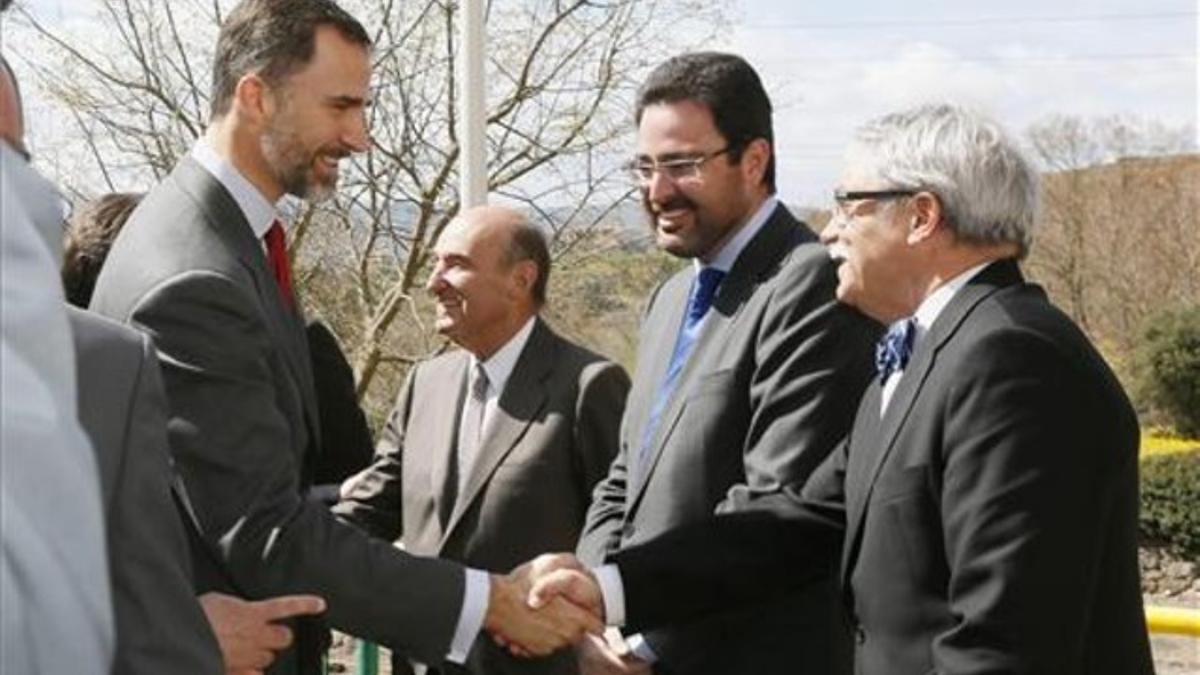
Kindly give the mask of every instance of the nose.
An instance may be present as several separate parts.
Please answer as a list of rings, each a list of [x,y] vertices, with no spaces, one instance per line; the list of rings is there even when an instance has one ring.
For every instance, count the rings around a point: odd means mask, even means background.
[[[351,151],[361,153],[369,149],[370,145],[370,137],[366,117],[366,111],[362,110],[357,114],[351,115],[351,120],[348,128],[343,136],[343,141]]]
[[[440,265],[435,265],[431,271],[424,287],[428,293],[436,294],[442,290],[446,285],[442,270]]]
[[[677,190],[675,183],[660,170],[655,170],[648,181],[643,184],[643,189],[651,202],[660,203],[667,201]]]
[[[828,245],[837,241],[843,227],[843,220],[835,210],[830,219],[820,233],[820,240],[823,244]]]

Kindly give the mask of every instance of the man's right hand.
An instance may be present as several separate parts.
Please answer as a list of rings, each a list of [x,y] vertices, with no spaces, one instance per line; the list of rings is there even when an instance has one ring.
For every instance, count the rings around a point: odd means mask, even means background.
[[[259,675],[273,662],[276,652],[289,646],[293,640],[290,629],[275,622],[298,616],[319,614],[325,611],[325,601],[318,596],[306,595],[281,596],[260,601],[249,601],[220,593],[210,592],[197,597],[217,638],[227,673],[231,675]]]
[[[594,613],[558,597],[553,598],[536,609],[530,606],[529,599],[531,579],[527,563],[506,576],[492,575],[488,606],[483,626],[498,642],[507,646],[514,654],[524,656],[544,656],[579,641],[588,633],[599,635],[603,633],[604,627],[602,620]]]

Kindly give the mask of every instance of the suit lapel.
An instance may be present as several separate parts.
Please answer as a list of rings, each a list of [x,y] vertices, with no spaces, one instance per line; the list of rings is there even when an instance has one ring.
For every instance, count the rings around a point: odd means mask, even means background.
[[[451,470],[452,462],[456,462],[459,423],[465,402],[468,366],[471,358],[465,352],[457,352],[455,361],[444,380],[445,391],[432,393],[446,401],[454,400],[453,413],[450,417],[439,416],[435,419],[422,420],[420,424],[438,424],[437,419],[445,419],[445,424],[437,429],[433,437],[433,446],[428,448],[411,448],[426,457],[430,463],[428,475],[430,479],[429,494],[434,495],[438,524],[443,533],[447,532],[457,492],[457,473]]]
[[[841,574],[844,588],[849,588],[849,577],[860,543],[867,504],[880,473],[895,444],[896,440],[933,368],[943,346],[955,335],[965,319],[986,298],[1000,289],[1023,281],[1015,261],[1006,260],[991,264],[958,291],[935,321],[928,334],[917,347],[894,392],[882,419],[878,415],[881,386],[877,383],[870,388],[856,422],[851,450],[851,470],[847,476],[847,492],[849,499],[847,516],[849,525],[844,542]],[[863,438],[858,438],[860,427],[866,430]]]
[[[685,409],[688,394],[698,378],[710,371],[712,354],[724,345],[738,314],[748,302],[760,284],[773,275],[781,261],[794,247],[799,230],[798,223],[782,205],[776,208],[762,228],[748,243],[721,284],[684,368],[663,412],[644,467],[639,467],[635,474],[630,506],[626,511],[627,518],[634,512],[657,463]],[[681,275],[688,281],[676,289],[667,324],[672,329],[658,341],[667,347],[656,372],[655,390],[651,393],[650,406],[670,360],[687,302],[694,270],[688,269]]]
[[[209,225],[249,272],[254,282],[273,345],[282,350],[288,368],[296,382],[304,403],[305,417],[313,447],[319,447],[319,427],[315,387],[304,329],[299,315],[285,307],[280,299],[277,285],[269,269],[261,244],[253,235],[253,231],[235,200],[217,180],[190,157],[184,157],[176,167],[175,175],[181,188],[188,193],[204,212]]]
[[[539,319],[535,319],[535,324],[528,341],[523,349],[501,394],[493,417],[486,427],[480,444],[439,545],[439,552],[446,543],[465,513],[478,498],[482,490],[499,466],[525,434],[546,403],[548,397],[545,382],[557,360],[557,345],[550,330]]]

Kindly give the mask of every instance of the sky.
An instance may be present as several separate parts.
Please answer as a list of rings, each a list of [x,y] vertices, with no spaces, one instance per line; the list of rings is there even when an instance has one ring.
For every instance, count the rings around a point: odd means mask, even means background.
[[[875,0],[730,0],[733,22],[709,47],[741,54],[760,72],[774,103],[779,192],[790,203],[818,205],[825,203],[839,172],[841,151],[856,125],[877,115],[928,100],[955,100],[987,111],[1015,134],[1051,114],[1077,115],[1087,118],[1116,115],[1157,121],[1171,127],[1190,125],[1200,146],[1200,71],[1197,67],[1200,0],[1007,0],[1004,4],[939,0],[910,0],[904,3]],[[40,17],[70,20],[93,10],[91,0],[25,0]]]

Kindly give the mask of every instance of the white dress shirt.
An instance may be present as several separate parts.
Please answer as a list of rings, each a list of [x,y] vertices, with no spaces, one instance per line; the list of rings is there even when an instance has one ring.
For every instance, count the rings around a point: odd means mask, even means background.
[[[205,139],[201,138],[193,147],[191,156],[229,191],[249,223],[265,254],[266,250],[263,238],[270,227],[279,217],[277,209],[248,179],[229,162],[214,151]],[[457,664],[464,663],[472,645],[482,628],[486,614],[491,580],[487,572],[466,567],[464,598],[453,638],[446,659]]]
[[[115,637],[99,478],[93,452],[78,421],[74,350],[58,273],[62,222],[56,190],[5,143],[0,141],[0,430],[0,673],[107,673],[112,663]]]

